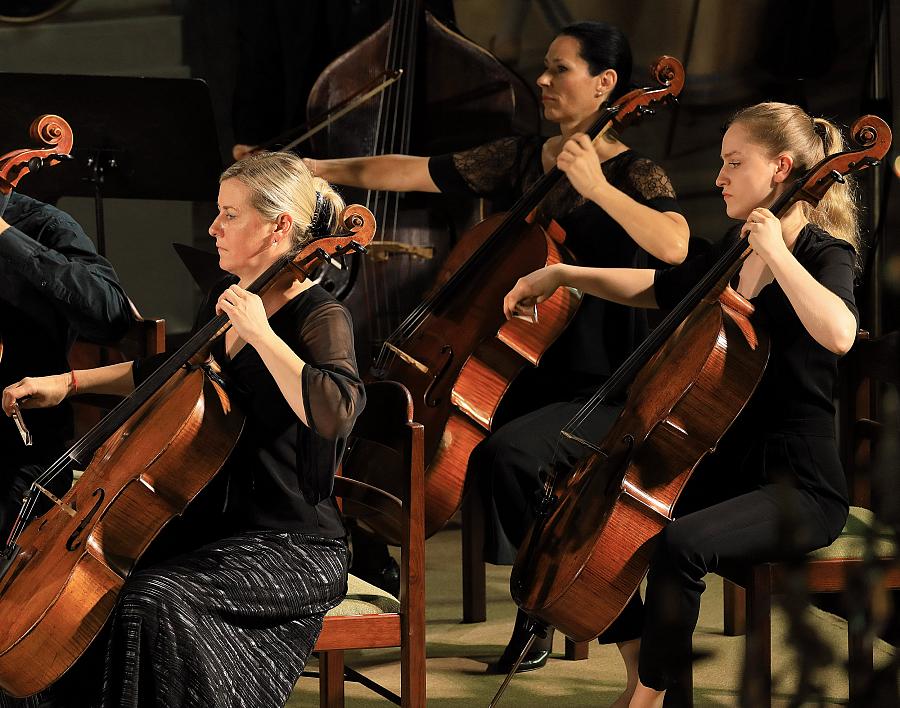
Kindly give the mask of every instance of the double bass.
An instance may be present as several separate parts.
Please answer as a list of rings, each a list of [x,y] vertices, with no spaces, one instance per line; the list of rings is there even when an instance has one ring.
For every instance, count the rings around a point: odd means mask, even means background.
[[[754,391],[763,374],[768,359],[769,343],[767,332],[749,321],[754,307],[728,285],[750,251],[743,233],[562,432],[576,439],[576,421],[604,401],[616,400],[627,389],[624,409],[602,441],[581,440],[593,453],[568,472],[551,474],[537,518],[521,546],[510,579],[511,594],[520,608],[538,623],[555,627],[575,641],[587,641],[599,635],[613,622],[636,591],[648,569],[656,535],[673,517],[674,506],[693,470],[705,456],[713,452]],[[891,131],[880,117],[862,116],[850,129],[858,148],[827,156],[789,187],[770,208],[777,217],[801,199],[815,206],[833,183],[843,181],[847,175],[877,165],[890,147]]]
[[[170,520],[179,515],[221,468],[233,449],[243,428],[243,416],[232,406],[208,346],[231,326],[225,314],[213,317],[97,425],[59,458],[33,484],[0,559],[0,688],[17,697],[29,696],[51,685],[76,661],[98,634],[115,606],[117,595],[145,550]],[[247,290],[260,294],[286,268],[302,281],[322,261],[361,251],[374,235],[375,223],[369,210],[352,204],[339,217],[347,233],[319,238],[276,260]],[[80,480],[42,516],[33,519],[36,498],[51,478],[74,464],[85,468]]]
[[[542,266],[571,259],[563,247],[564,233],[555,222],[546,229],[531,218],[538,204],[565,175],[555,166],[531,187],[507,213],[494,215],[467,232],[445,263],[429,296],[413,311],[385,343],[369,378],[397,380],[410,389],[415,407],[415,419],[425,425],[425,515],[426,537],[441,528],[460,507],[465,490],[467,462],[472,449],[490,432],[493,418],[512,382],[525,367],[535,365],[566,328],[577,310],[580,298],[565,288],[537,307],[537,326],[516,320],[505,322],[501,300],[518,278]],[[619,130],[681,93],[685,75],[679,60],[663,56],[650,68],[656,86],[631,91],[603,110],[587,132],[592,139],[608,129]],[[395,467],[372,452],[357,448],[346,466],[355,477],[386,489],[398,488],[400,476]],[[397,536],[388,528],[373,529],[394,543]]]
[[[537,102],[524,81],[485,50],[426,11],[423,0],[395,0],[391,17],[381,28],[329,64],[311,87],[306,114],[321,117],[386,72],[399,73],[399,79],[372,99],[335,121],[311,139],[311,155],[332,158],[393,153],[432,155],[458,150],[508,135],[538,133],[540,120]],[[384,192],[344,189],[346,199],[368,205],[380,225],[379,239],[373,242],[365,259],[352,259],[347,270],[328,269],[320,283],[344,301],[353,316],[357,359],[365,369],[390,334],[421,300],[461,231],[479,220],[478,200],[440,195]]]

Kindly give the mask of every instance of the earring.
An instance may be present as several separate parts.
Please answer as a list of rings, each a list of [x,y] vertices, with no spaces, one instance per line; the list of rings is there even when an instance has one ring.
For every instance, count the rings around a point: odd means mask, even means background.
[[[272,242],[272,246],[276,246],[277,244],[277,239],[275,239],[273,238]]]

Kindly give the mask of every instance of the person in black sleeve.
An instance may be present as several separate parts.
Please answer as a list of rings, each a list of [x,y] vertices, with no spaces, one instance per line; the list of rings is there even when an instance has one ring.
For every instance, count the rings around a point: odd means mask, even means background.
[[[4,345],[0,362],[0,387],[5,387],[28,374],[42,375],[69,372],[67,354],[76,337],[102,342],[114,342],[124,335],[132,321],[130,305],[109,262],[97,254],[93,244],[79,224],[62,210],[14,192],[6,196],[0,194],[0,336]],[[72,408],[67,404],[51,410],[24,412],[23,419],[33,436],[33,446],[26,448],[12,419],[0,423],[0,538],[4,543],[19,512],[23,495],[37,475],[60,455],[73,434]],[[71,486],[72,476],[60,475],[50,489],[60,496]]]
[[[545,59],[545,70],[538,78],[545,118],[559,126],[560,134],[548,139],[538,136],[504,138],[466,151],[428,158],[397,155],[329,160],[306,160],[314,171],[337,183],[376,189],[463,193],[486,197],[499,206],[508,206],[556,164],[570,179],[561,181],[539,206],[539,222],[555,219],[566,232],[565,244],[579,263],[591,266],[646,268],[657,262],[679,264],[687,254],[689,230],[665,171],[609,133],[591,143],[583,134],[578,143],[598,156],[595,165],[570,160],[561,149],[570,137],[589,128],[601,109],[629,90],[632,61],[628,41],[619,29],[601,22],[581,22],[564,28],[549,46]],[[646,312],[586,295],[568,329],[543,357],[540,366],[519,376],[497,414],[491,434],[470,455],[467,475],[477,485],[485,506],[485,559],[491,563],[511,564],[533,516],[532,501],[540,488],[539,469],[551,461],[559,430],[603,380],[621,364],[649,332]],[[524,615],[519,612],[510,645],[491,670],[506,674],[526,639]],[[537,642],[518,670],[537,669],[546,663],[552,644],[552,633]]]
[[[740,563],[758,563],[796,558],[832,542],[840,533],[848,513],[848,496],[834,435],[834,400],[838,358],[852,347],[859,324],[853,289],[858,234],[857,211],[849,184],[834,184],[816,208],[802,201],[792,206],[779,220],[768,209],[792,179],[802,175],[825,156],[844,149],[839,129],[824,119],[810,117],[798,106],[765,102],[736,112],[722,141],[722,167],[717,178],[730,217],[741,220],[752,250],[732,285],[755,306],[753,321],[766,328],[772,341],[769,361],[759,387],[713,453],[697,469],[676,509],[676,518],[660,533],[650,567],[644,606],[637,595],[599,641],[619,643],[628,673],[628,688],[614,706],[661,706],[666,689],[690,659],[691,636],[697,621],[705,574]],[[526,310],[565,284],[609,300],[638,307],[672,309],[734,240],[737,229],[708,253],[669,270],[596,268],[553,265],[522,278],[504,300],[507,317]],[[575,161],[597,162],[589,151],[579,151]]]
[[[233,274],[212,290],[197,318],[202,325],[216,313],[227,313],[232,326],[211,348],[246,422],[233,452],[212,483],[188,509],[183,519],[156,541],[143,568],[126,580],[107,630],[104,669],[84,660],[75,667],[86,704],[101,699],[88,689],[102,685],[102,706],[202,706],[206,708],[284,706],[321,630],[325,612],[340,602],[347,588],[347,536],[332,494],[333,477],[355,419],[364,406],[365,392],[356,367],[350,316],[341,303],[309,280],[299,282],[290,270],[283,271],[260,298],[245,288],[280,257],[303,246],[311,236],[329,233],[343,204],[325,180],[313,178],[298,157],[288,153],[259,153],[231,166],[221,175],[217,216],[211,226],[222,269]],[[146,359],[76,372],[79,391],[127,394],[165,360],[166,354]],[[8,415],[15,399],[27,408],[54,406],[69,394],[70,375],[28,378],[4,389],[3,408]]]

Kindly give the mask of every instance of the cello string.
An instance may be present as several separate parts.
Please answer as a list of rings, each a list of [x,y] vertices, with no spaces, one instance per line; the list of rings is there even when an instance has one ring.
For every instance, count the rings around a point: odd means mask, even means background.
[[[183,367],[188,366],[191,359],[210,344],[228,325],[229,321],[226,314],[215,315],[195,333],[125,398],[121,401],[78,441],[36,478],[35,482],[46,487],[73,463],[84,465],[98,449],[128,422],[150,398],[170,380]],[[278,259],[248,287],[248,291],[257,293],[298,255],[292,251]],[[15,524],[10,539],[13,544],[24,530],[33,513],[39,495],[35,494],[36,488],[32,485],[32,493]],[[307,270],[319,257],[315,254],[298,264]],[[122,430],[122,439],[128,435],[128,430]]]
[[[564,174],[556,167],[545,174],[515,203],[499,226],[473,253],[448,280],[445,284],[415,310],[401,327],[396,336],[401,340],[410,336],[418,327],[452,292],[457,287],[468,280],[469,272],[479,266],[479,262],[486,252],[493,251],[496,243],[506,237],[510,230],[518,225],[544,197]],[[619,106],[609,106],[586,132],[593,137],[619,112]]]
[[[732,276],[738,264],[750,251],[744,234],[742,230],[733,244],[729,246],[703,277],[673,309],[650,335],[621,366],[561,431],[574,434],[588,416],[610,396],[621,391],[622,385],[633,379],[644,364],[655,353],[694,310],[700,302],[722,279]],[[818,173],[821,167],[840,155],[834,154],[826,157],[797,180],[774,202],[770,209],[778,218],[795,202],[802,198],[802,191],[810,177]],[[848,174],[867,167],[862,160],[849,167]],[[834,180],[842,175],[833,170],[826,179]],[[850,149],[841,154],[857,152]]]

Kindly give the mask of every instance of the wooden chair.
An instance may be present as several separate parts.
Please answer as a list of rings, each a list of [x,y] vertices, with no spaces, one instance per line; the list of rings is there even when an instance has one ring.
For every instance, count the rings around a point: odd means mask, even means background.
[[[425,705],[424,479],[424,428],[412,420],[413,406],[408,390],[398,383],[386,381],[367,385],[367,403],[354,428],[344,470],[351,475],[353,441],[362,439],[393,451],[402,461],[401,469],[408,470],[400,499],[368,484],[343,476],[335,478],[335,491],[346,517],[355,518],[361,525],[375,516],[396,525],[401,543],[401,585],[399,601],[381,590],[353,576],[349,577],[347,598],[326,615],[322,631],[314,648],[319,656],[320,707],[338,708],[344,705],[344,677],[360,682],[398,705],[417,708]],[[400,697],[344,665],[344,651],[385,647],[401,647],[401,692]]]
[[[851,507],[850,515],[841,536],[830,546],[810,554],[804,564],[806,586],[810,593],[837,593],[846,591],[849,585],[860,581],[866,572],[874,572],[882,588],[900,589],[900,567],[896,540],[889,530],[878,524],[872,511],[868,508],[871,497],[868,474],[874,455],[874,447],[884,428],[877,420],[878,388],[885,384],[900,388],[900,331],[872,340],[863,332],[842,364],[841,442],[852,501],[861,505]],[[768,706],[771,701],[771,599],[791,574],[791,566],[783,563],[766,563],[733,572],[740,585],[725,580],[725,634],[737,635],[748,631],[746,646],[746,670],[750,672],[747,699],[753,706]],[[848,622],[848,676],[850,705],[862,705],[873,673],[873,647],[871,635],[864,623]],[[900,435],[900,430],[894,429],[891,434]]]
[[[114,344],[99,344],[82,340],[76,340],[71,349],[68,357],[69,365],[74,369],[83,369],[103,366],[161,353],[165,351],[165,319],[147,319],[141,316],[133,302],[129,301],[134,321],[129,329],[120,341]],[[117,396],[88,394],[79,396],[72,400],[75,424],[75,439],[80,438],[98,422],[110,410],[121,400]]]

